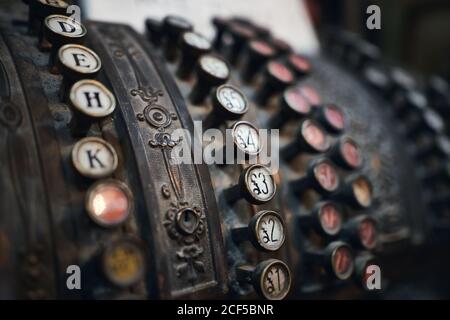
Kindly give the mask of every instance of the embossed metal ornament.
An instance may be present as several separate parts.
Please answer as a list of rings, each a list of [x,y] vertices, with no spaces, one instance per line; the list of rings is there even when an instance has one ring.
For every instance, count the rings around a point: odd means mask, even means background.
[[[205,222],[205,217],[202,211],[197,207],[191,207],[180,204],[171,203],[170,209],[167,212],[163,223],[170,237],[180,243],[190,244],[195,242],[204,236],[206,227]]]

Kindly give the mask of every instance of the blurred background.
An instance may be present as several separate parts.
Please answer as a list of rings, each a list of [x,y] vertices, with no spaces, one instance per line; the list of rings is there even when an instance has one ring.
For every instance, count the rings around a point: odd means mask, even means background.
[[[319,48],[315,31],[320,32],[326,26],[351,31],[360,35],[365,39],[380,47],[384,57],[387,57],[418,74],[425,75],[440,75],[450,81],[450,0],[280,0],[275,2],[271,0],[114,0],[76,0],[82,5],[84,14],[90,19],[128,23],[139,31],[144,33],[144,22],[147,17],[160,18],[168,14],[177,14],[188,18],[194,23],[195,27],[207,36],[212,37],[214,33],[210,20],[215,15],[223,16],[244,15],[256,22],[268,26],[275,35],[284,39],[301,52],[314,54]],[[381,30],[370,30],[366,29],[367,9],[371,5],[378,5],[381,10]]]
[[[438,74],[450,81],[450,0],[444,0],[317,0],[305,0],[313,22],[317,30],[321,30],[325,25],[334,26],[360,34],[364,38],[381,48],[384,55],[414,71],[425,75]],[[381,30],[367,30],[366,25],[367,16],[366,10],[369,5],[378,5],[381,10]]]

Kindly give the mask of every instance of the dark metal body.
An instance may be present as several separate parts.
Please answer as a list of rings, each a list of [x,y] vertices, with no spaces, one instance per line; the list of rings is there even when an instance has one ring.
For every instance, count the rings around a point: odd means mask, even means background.
[[[185,105],[195,80],[173,80],[177,64],[166,64],[160,51],[126,25],[92,22],[86,23],[88,34],[87,45],[101,57],[103,68],[98,78],[115,94],[118,106],[113,116],[93,126],[88,135],[101,137],[113,145],[119,155],[119,167],[113,176],[127,183],[133,193],[134,211],[125,224],[115,229],[104,229],[94,224],[84,212],[84,195],[90,183],[79,176],[70,163],[71,148],[78,140],[70,134],[70,108],[57,96],[63,78],[48,71],[48,53],[39,52],[36,37],[27,35],[25,7],[5,6],[0,20],[0,298],[158,298],[163,299],[186,298],[254,298],[253,287],[237,282],[236,267],[242,264],[256,265],[263,260],[274,258],[284,261],[291,269],[293,281],[290,297],[360,297],[364,294],[356,285],[327,278],[317,269],[306,265],[304,254],[308,250],[326,245],[323,239],[305,232],[299,227],[297,217],[309,213],[316,199],[315,194],[299,198],[289,188],[288,182],[305,173],[310,156],[296,162],[293,168],[282,160],[277,182],[277,195],[267,204],[255,206],[239,200],[230,206],[221,192],[238,181],[242,166],[220,166],[200,164],[171,165],[170,149],[180,141],[171,137],[175,129],[184,128],[194,132],[192,120],[203,119],[212,110],[209,103],[202,107]],[[414,252],[407,256],[415,262],[414,247],[425,243],[428,233],[425,204],[408,144],[399,134],[388,103],[368,90],[353,76],[323,57],[313,57],[313,74],[302,83],[311,85],[319,91],[324,101],[341,105],[348,119],[347,132],[358,140],[364,155],[363,173],[371,179],[374,190],[374,204],[366,213],[377,218],[381,229],[381,245],[376,252],[386,264],[387,274],[393,274],[392,283],[403,277],[395,272],[398,252]],[[137,284],[125,289],[116,288],[106,280],[101,269],[100,256],[105,246],[122,237],[138,238],[146,252],[146,277]],[[231,228],[248,224],[252,216],[259,210],[276,210],[284,219],[288,232],[284,246],[276,253],[258,252],[250,242],[236,245],[231,236]],[[175,215],[185,209],[198,212],[203,229],[193,237],[184,235],[176,227]],[[278,107],[274,99],[265,109],[252,102],[249,112],[242,118],[264,129]],[[66,267],[73,264],[81,265],[83,275],[82,290],[66,290]],[[234,84],[253,100],[258,83],[251,87],[240,82],[237,70],[233,72],[230,83]],[[286,125],[280,136],[281,147],[295,138],[297,120]],[[149,117],[150,109],[158,109],[167,120],[158,124]],[[347,209],[346,220],[359,213]]]

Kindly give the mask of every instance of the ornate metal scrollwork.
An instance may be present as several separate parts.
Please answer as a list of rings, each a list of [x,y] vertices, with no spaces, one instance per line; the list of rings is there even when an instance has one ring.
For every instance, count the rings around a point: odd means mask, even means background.
[[[205,216],[199,207],[191,207],[187,204],[171,203],[171,207],[167,212],[163,223],[170,237],[181,244],[191,244],[201,239],[205,233]]]
[[[205,273],[205,264],[199,259],[203,254],[204,250],[198,245],[194,244],[194,245],[185,246],[180,249],[176,254],[177,258],[182,261],[182,262],[175,266],[178,278],[186,275],[188,281],[193,282],[198,279],[198,273]]]

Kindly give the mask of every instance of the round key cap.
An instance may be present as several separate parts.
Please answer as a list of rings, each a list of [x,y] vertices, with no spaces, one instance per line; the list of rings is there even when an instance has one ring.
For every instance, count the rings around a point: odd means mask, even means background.
[[[190,31],[184,33],[181,37],[181,57],[179,65],[177,71],[177,76],[182,79],[188,79],[191,75],[194,69],[196,63],[199,56],[208,52],[211,50],[211,45],[208,39],[207,39],[200,34],[195,32]]]
[[[248,226],[239,227],[232,229],[232,234],[233,240],[237,243],[247,240],[250,240],[251,242],[257,249],[265,251],[277,251],[283,245],[285,238],[285,228],[284,223],[280,215],[273,211],[264,210],[259,212],[253,216]]]
[[[417,87],[417,83],[413,76],[407,71],[406,70],[399,67],[395,67],[391,68],[390,73],[394,86],[394,90],[397,92],[407,92],[407,91],[415,89]]]
[[[103,178],[111,175],[116,169],[118,165],[118,157],[114,147],[104,140],[96,137],[86,137],[77,142],[72,150],[72,163],[78,172],[85,177],[98,179],[99,178]]]
[[[330,147],[330,142],[329,138],[325,132],[320,125],[316,122],[310,119],[303,119],[299,125],[300,129],[296,135],[296,137],[294,141],[283,148],[280,152],[281,157],[283,157],[286,161],[290,161],[300,153],[305,152],[314,154],[326,152]]]
[[[340,241],[335,241],[328,244],[326,248],[322,250],[312,250],[305,252],[305,258],[308,263],[314,265],[321,265],[330,276],[340,280],[347,280],[352,276],[354,269],[354,261],[352,249],[347,243]]]
[[[359,168],[362,164],[362,156],[361,151],[359,146],[353,139],[348,136],[344,136],[339,139],[334,146],[330,149],[330,158],[338,165],[345,169],[352,170]]]
[[[224,81],[228,78],[230,71],[226,62],[222,59],[217,56],[209,55],[204,55],[200,60],[200,66],[207,76],[210,76],[216,82],[220,82]]]
[[[316,207],[315,212],[317,224],[317,228],[324,234],[328,236],[335,236],[340,232],[342,224],[342,214],[340,210],[337,205],[330,201],[326,201],[321,203]]]
[[[317,203],[309,214],[303,215],[298,216],[299,225],[304,231],[308,231],[313,229],[322,236],[329,238],[334,237],[340,233],[343,222],[343,216],[341,208],[334,202],[326,200],[328,201],[321,201]]]
[[[314,108],[314,117],[328,132],[336,134],[341,132],[345,129],[346,123],[345,117],[343,112],[341,108],[334,104],[327,104],[322,107]]]
[[[242,69],[241,75],[243,80],[250,84],[255,77],[257,73],[261,70],[265,63],[275,56],[275,52],[274,48],[269,45],[266,41],[258,40],[252,40],[249,44],[246,54],[246,59]]]
[[[339,177],[337,172],[335,168],[332,163],[328,160],[324,158],[319,158],[311,161],[308,167],[307,173],[305,176],[290,183],[291,189],[296,193],[302,193],[306,189],[311,188],[315,190],[322,195],[326,195],[330,194],[334,192],[338,189],[339,185]]]
[[[380,95],[386,98],[390,97],[393,91],[394,86],[392,81],[387,70],[384,65],[376,64],[368,64],[363,70],[363,77],[369,85],[371,87],[377,91]]]
[[[306,85],[301,85],[297,87],[298,92],[306,98],[310,104],[314,107],[320,107],[322,104],[322,99],[320,95],[317,91],[317,90],[310,86]]]
[[[327,260],[327,269],[337,278],[343,280],[350,278],[354,270],[354,266],[353,255],[351,248],[346,244],[342,242],[338,241],[329,244],[325,250],[325,256]]]
[[[276,185],[272,175],[269,169],[261,165],[252,165],[243,171],[240,176],[238,184],[226,189],[224,192],[225,197],[229,203],[233,203],[240,199],[245,198],[250,204],[262,204],[271,200],[274,196],[276,192]]]
[[[261,142],[258,130],[255,126],[250,123],[246,121],[237,121],[231,129],[231,139],[233,142],[235,150],[234,156],[239,158],[243,156],[246,159],[253,157],[257,155],[261,152],[262,148],[262,142]]]
[[[218,126],[229,120],[236,120],[243,116],[248,110],[248,102],[244,94],[234,86],[228,84],[224,84],[216,88],[213,92],[212,97],[213,109],[209,115],[206,118],[204,122],[204,127],[209,128]]]
[[[375,219],[367,214],[363,214],[355,217],[348,221],[344,229],[345,236],[357,247],[362,249],[371,250],[377,246],[378,242],[378,236],[377,223]]]
[[[287,64],[288,66],[294,73],[298,78],[302,78],[310,74],[311,70],[311,64],[309,60],[307,58],[297,54],[290,54],[286,59]]]
[[[83,37],[87,34],[87,31],[83,24],[72,18],[62,15],[51,15],[46,17],[44,21],[46,29],[46,35],[48,40],[54,44],[61,44],[65,42],[71,41],[71,43],[79,43]]]
[[[77,81],[71,88],[69,97],[72,105],[75,108],[86,115],[93,117],[104,117],[110,115],[115,110],[116,104],[116,100],[113,94],[99,81],[88,79]]]
[[[87,31],[83,24],[69,17],[62,15],[50,15],[45,18],[44,23],[44,34],[46,39],[52,44],[51,51],[49,62],[50,69],[54,74],[58,71],[54,69],[56,60],[56,56],[60,47],[66,44],[71,43],[81,44],[83,41],[87,33]]]
[[[373,189],[372,185],[370,181],[365,175],[359,174],[355,174],[348,177],[342,187],[333,197],[334,198],[343,202],[357,209],[365,209],[370,207],[372,203],[373,197]]]
[[[275,61],[271,61],[267,64],[262,85],[261,86],[256,93],[255,99],[260,106],[265,106],[270,98],[274,95],[281,92],[294,82],[294,74],[283,64],[279,62]]]
[[[106,248],[102,255],[103,269],[105,275],[110,282],[120,287],[128,287],[140,281],[144,276],[146,268],[145,265],[145,255],[141,246],[138,242],[133,239],[122,239],[113,243]]]
[[[74,135],[84,135],[93,123],[98,121],[110,115],[114,112],[116,105],[116,100],[113,94],[101,83],[95,80],[85,79],[77,82],[72,86],[69,95],[69,101],[73,112],[72,119],[69,125]]]
[[[280,215],[273,211],[263,211],[256,214],[252,219],[249,225],[249,228],[252,232],[252,236],[251,238],[254,245],[264,249],[268,251],[275,251],[279,249],[283,245],[285,238],[284,223]]]
[[[90,187],[86,194],[85,202],[86,210],[90,218],[97,224],[103,227],[115,227],[123,224],[130,214],[133,208],[133,200],[131,192],[127,186],[127,185],[117,180],[107,179],[109,180],[102,180]]]
[[[64,72],[62,73],[67,77],[73,79],[84,76],[85,77],[95,77],[99,71],[101,67],[101,61],[97,54],[93,51],[85,46],[73,44],[67,44],[59,49],[58,57]]]
[[[225,60],[224,60],[218,56],[210,54],[205,54],[200,57],[198,62],[197,73],[197,81],[191,92],[189,98],[193,104],[201,104],[208,95],[212,87],[218,86],[225,83],[228,79],[230,75],[230,70],[228,65]]]
[[[360,175],[355,178],[356,179],[351,180],[352,191],[354,200],[354,204],[360,207],[365,208],[369,207],[372,202],[372,185],[369,180],[365,177]]]
[[[291,273],[287,265],[282,261],[274,259],[270,259],[260,263],[255,267],[247,265],[242,265],[237,268],[236,272],[238,280],[242,282],[251,282],[256,292],[264,298],[270,300],[282,300],[288,295],[291,283]]]
[[[312,109],[312,107],[307,99],[302,95],[298,91],[295,87],[290,87],[284,91],[282,96],[280,96],[280,111],[271,118],[268,123],[270,128],[282,128],[286,122],[292,119],[298,120],[309,115]]]
[[[341,208],[335,203],[331,201],[323,201],[316,204],[310,215],[312,219],[312,224],[315,229],[321,234],[325,236],[332,237],[337,235],[341,230],[343,217]]]

